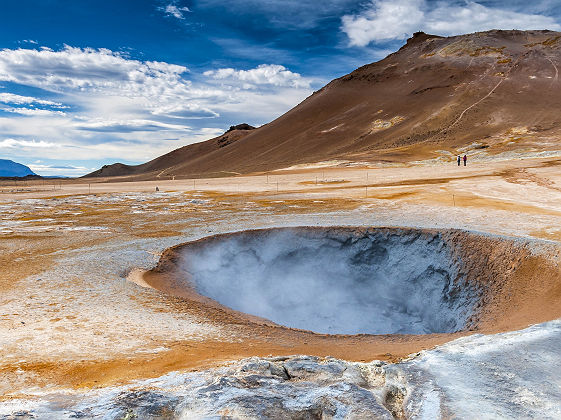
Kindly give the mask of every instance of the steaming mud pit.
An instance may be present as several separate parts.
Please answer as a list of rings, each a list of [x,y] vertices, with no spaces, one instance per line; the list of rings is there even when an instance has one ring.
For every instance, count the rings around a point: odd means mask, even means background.
[[[201,241],[182,247],[180,265],[187,272],[186,287],[192,286],[199,293],[235,310],[268,319],[280,325],[329,334],[418,334],[455,332],[464,328],[477,300],[474,291],[459,286],[458,262],[454,261],[448,246],[439,236],[423,235],[413,231],[360,231],[349,229],[291,229],[245,232]]]
[[[421,349],[434,344],[433,338],[450,339],[471,331],[505,331],[561,316],[561,309],[552,304],[545,309],[544,302],[558,300],[561,293],[561,271],[543,255],[532,255],[532,248],[522,241],[460,231],[398,228],[303,227],[254,230],[213,236],[174,247],[165,252],[157,267],[143,276],[148,285],[209,307],[210,313],[217,312],[236,323],[243,321],[280,330],[284,328],[306,330],[321,334],[364,335],[375,335],[379,338],[364,336],[366,342],[389,340],[390,335],[398,335],[403,343],[414,342]],[[547,288],[543,288],[543,273],[548,272]],[[539,283],[541,291],[527,292]]]

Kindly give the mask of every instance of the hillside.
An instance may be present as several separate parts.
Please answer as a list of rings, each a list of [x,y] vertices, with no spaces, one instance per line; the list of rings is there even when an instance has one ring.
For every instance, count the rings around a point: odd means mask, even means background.
[[[163,175],[180,177],[213,176],[271,170],[302,164],[331,160],[382,162],[406,162],[429,159],[452,160],[455,153],[483,151],[490,156],[501,154],[536,154],[560,149],[561,96],[558,67],[561,63],[561,33],[549,31],[492,31],[443,38],[418,32],[398,51],[378,62],[366,65],[341,78],[334,80],[278,119],[255,130],[234,130],[214,139],[183,147],[140,166],[110,165],[88,176],[129,175],[136,179],[148,179]]]
[[[119,163],[104,166],[98,170],[87,175],[84,177],[102,177],[125,176],[133,176],[144,175],[148,178],[157,177],[167,177],[180,176],[190,171],[190,167],[199,160],[234,143],[244,137],[250,134],[250,130],[255,130],[255,128],[247,124],[241,124],[233,126],[221,136],[206,141],[184,146],[157,158],[144,164],[133,166],[126,165]],[[209,176],[227,176],[233,173],[224,171],[217,167],[215,171],[208,171],[204,173]]]
[[[22,164],[15,162],[11,160],[0,159],[0,177],[23,177],[31,175],[35,175],[35,173],[28,167]]]

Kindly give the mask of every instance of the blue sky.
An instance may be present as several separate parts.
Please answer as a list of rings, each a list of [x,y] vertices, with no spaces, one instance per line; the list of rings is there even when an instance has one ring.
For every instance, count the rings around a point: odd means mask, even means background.
[[[137,0],[131,1],[7,0],[2,2],[0,16],[0,157],[27,164],[39,174],[78,176],[115,161],[133,164],[146,161],[181,146],[219,135],[231,125],[244,122],[259,126],[281,115],[330,80],[345,74],[364,64],[379,60],[402,45],[405,39],[418,30],[441,35],[452,35],[490,29],[544,29],[561,30],[561,1],[528,1],[335,0],[319,2],[315,0]]]

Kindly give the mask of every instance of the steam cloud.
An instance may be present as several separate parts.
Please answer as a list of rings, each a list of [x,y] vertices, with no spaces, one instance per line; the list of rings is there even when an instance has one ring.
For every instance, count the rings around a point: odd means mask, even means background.
[[[457,268],[444,241],[437,235],[408,231],[341,229],[281,229],[277,230],[247,232],[216,238],[185,250],[182,265],[192,276],[191,280],[198,292],[236,310],[266,318],[286,326],[333,334],[387,334],[391,333],[420,334],[456,331],[462,329],[476,299],[454,286]]]

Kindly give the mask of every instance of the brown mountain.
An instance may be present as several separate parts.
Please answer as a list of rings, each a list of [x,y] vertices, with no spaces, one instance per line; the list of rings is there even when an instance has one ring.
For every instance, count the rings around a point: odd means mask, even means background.
[[[119,163],[104,166],[100,169],[85,176],[86,177],[98,177],[131,176],[135,178],[150,179],[156,177],[171,177],[176,176],[181,177],[185,172],[190,170],[191,165],[195,164],[198,160],[232,144],[248,135],[255,127],[248,124],[240,124],[232,127],[221,136],[205,141],[181,147],[168,153],[141,165],[131,166]],[[213,171],[204,171],[205,176],[225,176],[232,175],[233,171],[222,170],[218,167]],[[191,173],[196,176],[198,173]]]
[[[160,175],[184,177],[205,176],[273,170],[294,165],[330,160],[369,161],[410,161],[433,158],[450,159],[458,152],[474,153],[483,150],[489,155],[508,152],[536,153],[558,148],[561,131],[561,87],[558,68],[561,64],[561,33],[549,31],[492,31],[445,38],[417,32],[399,51],[378,62],[366,65],[341,78],[334,80],[278,119],[255,130],[232,129],[218,138],[180,148],[143,165],[129,166],[118,164],[105,167],[88,176],[130,175],[138,179],[149,179]]]

